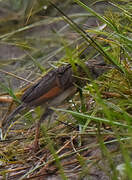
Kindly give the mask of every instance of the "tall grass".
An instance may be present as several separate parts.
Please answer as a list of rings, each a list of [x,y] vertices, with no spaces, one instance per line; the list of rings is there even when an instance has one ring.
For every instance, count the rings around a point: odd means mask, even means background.
[[[0,61],[1,76],[0,89],[1,97],[3,93],[12,97],[14,101],[20,103],[18,97],[23,93],[28,79],[32,82],[36,79],[41,77],[49,67],[53,68],[61,64],[70,63],[74,65],[74,63],[88,60],[90,58],[99,58],[99,56],[109,63],[116,67],[96,80],[86,84],[80,93],[77,93],[71,100],[66,103],[68,109],[61,107],[55,110],[58,116],[56,122],[50,124],[46,123],[42,130],[42,136],[40,137],[41,147],[40,153],[33,155],[29,158],[25,152],[25,146],[33,140],[34,131],[29,131],[23,127],[18,130],[12,131],[18,135],[22,132],[21,138],[23,138],[23,133],[28,134],[28,139],[19,139],[19,145],[17,140],[12,140],[6,143],[6,149],[1,143],[1,161],[5,167],[5,162],[10,169],[11,162],[18,165],[17,167],[21,167],[21,163],[28,165],[30,168],[26,170],[24,175],[20,174],[19,178],[23,179],[29,176],[38,176],[45,173],[49,170],[53,174],[60,174],[62,179],[69,179],[73,174],[81,179],[85,177],[92,177],[91,169],[95,167],[101,172],[105,173],[110,179],[117,179],[121,178],[132,179],[131,154],[132,145],[131,141],[132,137],[132,73],[131,69],[132,43],[131,27],[132,25],[132,15],[131,13],[132,5],[130,1],[126,1],[110,2],[106,1],[111,8],[107,8],[103,15],[93,10],[94,6],[102,1],[92,2],[93,7],[78,0],[71,1],[86,11],[82,13],[65,14],[64,10],[60,10],[60,8],[68,7],[68,3],[61,4],[61,2],[55,5],[51,6],[49,2],[39,1],[14,1],[14,8],[9,11],[8,7],[12,7],[8,0],[7,4],[3,1],[0,2],[3,8],[7,11],[7,16],[0,19],[0,25],[5,25],[0,31],[0,43],[4,46],[15,47],[17,52],[19,49],[19,56],[15,57],[7,56],[3,55]],[[98,23],[98,27],[86,28],[80,25],[88,17],[95,17]],[[31,121],[38,120],[43,108],[38,108],[34,110],[35,115],[25,116],[26,122]],[[4,177],[11,171],[5,168],[0,174]],[[117,172],[117,166],[123,163],[125,164],[125,170],[120,169]],[[3,112],[9,112],[6,105],[0,109]],[[50,31],[45,32],[40,30],[49,27]],[[59,24],[60,28],[58,32],[54,26]],[[11,70],[14,75],[7,73],[2,72]],[[44,11],[43,7],[49,9]],[[30,165],[31,161],[35,165]],[[17,158],[16,162],[13,157]],[[53,6],[58,9],[56,11]],[[21,76],[26,80],[22,80]],[[95,175],[97,170],[94,170]],[[51,13],[50,8],[53,10]]]
[[[123,155],[122,156],[126,165],[125,176],[130,179],[132,178],[131,167],[130,149],[126,148],[129,143],[131,148],[131,144],[130,140],[125,143],[121,141],[122,137],[131,137],[132,132],[131,127],[131,122],[132,118],[130,109],[132,105],[131,100],[131,78],[132,74],[131,69],[131,51],[132,47],[131,36],[131,31],[129,31],[130,27],[132,23],[131,12],[127,10],[128,4],[125,7],[123,2],[113,3],[109,3],[116,7],[117,7],[117,11],[113,12],[110,10],[103,16],[97,13],[88,6],[80,1],[79,0],[75,0],[78,4],[84,8],[90,13],[99,19],[100,23],[106,23],[106,28],[100,31],[93,31],[94,34],[97,35],[97,40],[95,40],[91,37],[82,29],[71,20],[67,17],[61,12],[64,16],[66,20],[72,27],[76,31],[83,37],[85,41],[92,41],[91,45],[95,47],[97,51],[103,55],[106,60],[112,62],[118,67],[117,63],[122,70],[122,73],[115,71],[109,73],[107,77],[103,81],[103,89],[107,88],[108,94],[110,93],[112,96],[107,100],[101,97],[100,81],[96,82],[89,84],[85,88],[90,91],[90,94],[92,94],[96,105],[95,106],[96,112],[93,117],[93,111],[89,112],[86,112],[83,114],[79,112],[71,111],[60,110],[71,114],[77,118],[77,122],[81,123],[86,129],[91,121],[95,120],[100,124],[105,123],[109,123],[111,128],[114,133],[114,136],[118,141],[121,147],[118,153]],[[116,162],[114,162],[114,155],[110,153],[108,149],[104,144],[103,139],[106,136],[100,138],[100,133],[98,134],[99,138],[100,148],[104,157],[109,161],[109,168],[112,170],[110,175],[111,179],[118,179],[118,175],[116,169]],[[122,128],[122,123],[125,123],[126,128]],[[129,135],[125,135],[125,134],[129,132]],[[115,92],[119,95],[114,95]],[[91,84],[93,85],[91,89]],[[90,32],[92,33],[92,29]]]

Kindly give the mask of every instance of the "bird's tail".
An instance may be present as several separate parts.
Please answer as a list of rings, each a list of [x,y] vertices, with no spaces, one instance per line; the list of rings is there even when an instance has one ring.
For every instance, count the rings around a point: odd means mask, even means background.
[[[25,104],[22,104],[18,106],[7,118],[2,125],[5,130],[8,128],[6,127],[9,127],[11,123],[15,121],[15,119],[13,119],[15,115],[19,113],[19,112],[25,108]]]

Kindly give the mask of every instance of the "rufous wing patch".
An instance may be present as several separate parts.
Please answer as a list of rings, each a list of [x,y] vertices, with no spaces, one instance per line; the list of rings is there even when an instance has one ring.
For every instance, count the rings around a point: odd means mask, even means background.
[[[56,86],[52,88],[48,91],[48,92],[44,94],[40,97],[36,99],[33,103],[34,104],[42,104],[42,103],[55,97],[61,93],[62,91],[62,89],[57,86]]]

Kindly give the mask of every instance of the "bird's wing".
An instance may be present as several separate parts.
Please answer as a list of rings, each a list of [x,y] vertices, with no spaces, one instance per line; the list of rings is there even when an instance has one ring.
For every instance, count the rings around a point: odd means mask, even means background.
[[[48,100],[53,98],[60,94],[61,92],[67,88],[68,88],[70,80],[69,82],[69,80],[72,75],[72,71],[71,66],[67,65],[68,66],[62,66],[55,70],[50,71],[41,79],[27,90],[23,95],[21,100],[25,103],[30,106],[36,106],[41,104],[47,101]]]
[[[48,92],[51,87],[54,87],[56,83],[55,81],[56,77],[56,71],[54,70],[52,70],[43,77],[41,79],[28,89],[26,90],[21,99],[22,102],[27,103],[27,104],[36,99],[40,97],[44,94]]]

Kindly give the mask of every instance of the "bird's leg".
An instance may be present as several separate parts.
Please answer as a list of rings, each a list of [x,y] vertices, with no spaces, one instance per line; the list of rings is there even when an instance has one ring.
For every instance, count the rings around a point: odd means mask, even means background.
[[[82,113],[86,112],[85,102],[84,101],[83,92],[81,88],[79,86],[78,88],[79,94],[81,102],[81,112],[84,112]]]
[[[79,96],[80,94],[81,106],[81,111],[82,113],[86,112],[86,108],[84,100],[83,93],[82,89],[79,87],[78,86]],[[81,146],[82,142],[81,136],[79,134],[78,138],[79,146]],[[82,130],[82,126],[79,122],[78,128],[81,133]]]
[[[33,144],[33,148],[35,152],[37,152],[39,148],[39,138],[40,128],[40,124],[41,123],[37,122],[35,132],[35,138]]]
[[[53,112],[54,111],[49,108],[46,108],[45,112],[43,113],[39,121],[37,122],[36,127],[35,137],[34,142],[34,146],[33,144],[34,148],[35,153],[39,148],[39,142],[40,128],[41,124],[47,117],[48,116],[52,114]]]

